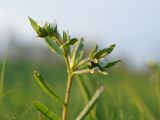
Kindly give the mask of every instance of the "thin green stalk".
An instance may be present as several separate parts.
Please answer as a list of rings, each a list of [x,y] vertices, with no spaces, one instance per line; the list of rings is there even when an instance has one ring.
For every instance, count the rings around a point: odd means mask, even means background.
[[[77,120],[81,120],[88,114],[95,104],[103,91],[104,91],[104,87],[102,85],[95,93],[94,95],[89,102],[84,108],[81,112],[76,119]]]
[[[2,66],[1,72],[0,75],[0,96],[2,96],[3,90],[4,78],[6,65],[7,59],[7,54],[6,54],[3,61]]]
[[[83,97],[84,97],[85,103],[87,104],[91,98],[91,95],[88,88],[87,87],[84,81],[83,80],[82,76],[78,75],[77,78],[77,82]],[[94,110],[90,111],[89,115],[91,120],[94,118],[96,120],[97,120],[97,117],[95,113],[96,111],[95,110],[93,111]]]
[[[67,114],[69,102],[70,94],[72,82],[72,76],[69,75],[68,77],[67,84],[66,92],[65,96],[65,100],[63,101],[65,101],[65,105],[63,109],[62,118],[62,120],[66,120],[67,118]]]
[[[63,107],[62,120],[66,120],[67,118],[68,105],[69,105],[70,94],[72,82],[73,75],[72,74],[72,70],[71,70],[69,61],[68,56],[69,55],[65,54],[65,57],[64,58],[66,63],[68,76],[66,89],[65,98],[64,100],[65,106]],[[64,49],[64,53],[66,53],[65,51]]]

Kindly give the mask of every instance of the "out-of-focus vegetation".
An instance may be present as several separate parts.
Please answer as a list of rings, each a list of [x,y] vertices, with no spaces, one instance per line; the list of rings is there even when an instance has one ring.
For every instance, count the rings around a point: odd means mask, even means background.
[[[39,70],[44,77],[60,95],[62,97],[64,96],[65,88],[66,81],[64,81],[67,74],[65,70],[65,66],[58,56],[53,55],[51,52],[44,50],[38,51],[38,49],[33,49],[31,54],[26,53],[20,50],[18,55],[16,54],[11,54],[10,49],[8,58],[4,73],[3,92],[0,97],[0,120],[33,120],[42,119],[40,114],[36,110],[33,106],[32,101],[37,100],[41,101],[44,103],[52,110],[59,115],[62,112],[60,107],[56,103],[53,99],[47,97],[47,95],[40,88],[33,79],[33,71],[35,68]],[[123,61],[121,64],[116,66],[110,71],[108,76],[92,75],[87,75],[83,76],[83,81],[89,88],[92,95],[98,86],[102,85],[106,87],[106,89],[94,109],[94,111],[98,120],[160,120],[160,71],[159,66],[155,64],[151,64],[149,68],[139,73],[128,70]],[[70,105],[69,112],[71,113],[69,117],[70,120],[74,119],[84,106],[85,106],[86,102],[84,98],[80,86],[77,85],[78,79],[74,78],[73,85]],[[3,62],[1,62],[0,66],[0,70],[2,70]],[[86,120],[92,119],[88,116]]]

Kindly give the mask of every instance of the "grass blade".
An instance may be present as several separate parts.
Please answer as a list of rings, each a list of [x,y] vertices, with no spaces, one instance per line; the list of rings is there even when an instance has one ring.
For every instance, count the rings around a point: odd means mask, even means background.
[[[133,104],[135,104],[142,114],[140,115],[142,115],[149,120],[156,120],[156,119],[153,114],[146,105],[141,98],[134,90],[131,85],[129,87],[129,83],[126,82],[126,83],[125,87],[126,85],[125,90],[129,97],[130,96],[132,99]]]
[[[91,98],[91,95],[88,88],[87,87],[84,81],[83,80],[82,76],[78,75],[77,74],[77,79],[79,80],[76,80],[79,87],[82,95],[84,99],[86,104],[88,103]],[[89,115],[90,115],[91,120],[93,119],[93,118],[97,120],[97,118],[96,113],[95,115],[96,110],[92,110]]]
[[[5,91],[1,97],[0,95],[0,100],[3,99],[11,94],[20,88],[25,86],[26,84],[27,83],[24,83],[20,84],[16,86],[13,88],[12,88],[6,92]],[[1,101],[0,103],[1,105]]]
[[[3,87],[4,81],[5,71],[7,59],[7,54],[6,54],[3,61],[2,66],[1,72],[0,75],[0,96],[2,96],[3,92]]]
[[[96,92],[89,102],[84,108],[81,113],[80,113],[76,119],[77,120],[81,120],[88,114],[95,104],[103,91],[104,91],[104,87],[102,85]]]
[[[87,87],[82,78],[82,76],[78,75],[77,76],[77,80],[78,78],[77,82],[83,96],[86,103],[88,103],[91,97],[90,93]]]
[[[33,103],[34,107],[45,116],[51,120],[60,120],[60,117],[58,116],[50,110],[44,105],[41,103],[37,101]]]
[[[64,106],[65,104],[64,103],[60,98],[51,88],[43,79],[41,75],[37,72],[35,70],[34,75],[35,79],[42,89],[49,95],[53,98],[57,100],[58,102]]]

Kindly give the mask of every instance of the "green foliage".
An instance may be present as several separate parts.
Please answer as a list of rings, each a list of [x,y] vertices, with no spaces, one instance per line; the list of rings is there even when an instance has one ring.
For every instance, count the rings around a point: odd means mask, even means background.
[[[62,48],[67,47],[71,45],[73,45],[79,40],[75,38],[72,39],[66,42],[61,46],[60,47]]]
[[[44,81],[42,77],[39,73],[35,71],[34,74],[35,79],[42,89],[49,95],[53,98],[57,100],[60,104],[65,105],[58,95],[54,92],[48,84]]]
[[[122,61],[120,60],[116,60],[116,61],[108,63],[103,67],[106,68],[110,68],[116,64]]]
[[[89,58],[93,58],[94,57],[96,52],[97,52],[98,48],[98,45],[96,45],[96,46],[91,52],[90,51]]]
[[[30,22],[33,28],[37,33],[39,37],[44,37],[48,36],[48,34],[45,28],[46,27],[40,27],[33,19],[29,17]]]
[[[84,46],[83,41],[85,40],[82,39],[81,38],[75,46],[72,52],[71,63],[71,68],[75,69],[75,66],[76,68],[78,64],[81,60],[83,56],[84,51],[83,53]]]
[[[88,113],[89,115],[89,113],[93,107],[96,103],[99,98],[99,97],[104,90],[104,87],[100,87],[99,90],[98,88],[96,92],[88,103],[84,108],[81,113],[80,113],[76,119],[76,120],[80,120],[84,119],[84,118]]]
[[[112,45],[107,48],[101,50],[96,53],[95,54],[93,57],[94,58],[99,59],[103,58],[108,55],[114,50],[115,46],[115,44]]]
[[[36,72],[34,74],[37,81],[43,90],[51,96],[55,98],[61,103],[63,104],[63,107],[62,120],[66,120],[67,119],[67,115],[68,107],[70,99],[71,87],[73,78],[76,74],[93,73],[97,72],[104,75],[108,75],[108,73],[106,70],[107,67],[108,69],[120,61],[112,62],[114,63],[109,63],[105,66],[102,65],[102,62],[104,62],[103,58],[110,54],[116,46],[114,44],[108,47],[101,50],[98,50],[98,45],[90,52],[89,57],[87,57],[83,59],[84,47],[83,39],[73,38],[71,39],[70,35],[66,32],[64,32],[64,30],[62,35],[58,32],[56,24],[52,25],[52,24],[46,22],[45,25],[41,26],[36,23],[33,19],[29,17],[29,19],[34,30],[35,30],[39,37],[44,38],[44,39],[52,50],[63,56],[64,60],[65,60],[67,69],[68,77],[66,90],[64,102],[50,89],[49,85],[45,83],[42,77]],[[102,87],[97,90],[97,91],[93,97],[91,98],[86,106],[77,118],[77,120],[80,120],[84,118],[89,113],[103,91],[103,87]]]
[[[51,50],[54,52],[54,51],[60,55],[62,55],[62,51],[59,47],[54,41],[53,43],[53,40],[48,37],[46,38],[45,39],[45,40]]]
[[[37,101],[36,100],[33,104],[37,110],[43,114],[45,116],[51,120],[60,120],[60,117],[47,108],[46,106],[41,103]]]
[[[113,67],[112,73],[108,76],[94,75],[82,75],[82,80],[87,88],[89,92],[89,100],[86,100],[86,95],[83,96],[80,86],[74,83],[79,82],[79,79],[74,79],[72,89],[72,95],[69,107],[69,112],[68,120],[74,120],[84,107],[88,102],[94,93],[96,87],[97,88],[101,85],[105,86],[106,88],[93,108],[90,112],[83,120],[142,120],[150,120],[152,117],[147,117],[152,115],[156,120],[160,120],[160,103],[159,105],[160,95],[159,93],[160,89],[160,77],[158,77],[160,69],[156,69],[148,68],[150,72],[141,71],[139,72],[130,71],[124,66]],[[39,120],[39,111],[38,115],[36,110],[32,105],[33,101],[37,100],[42,102],[46,106],[51,109],[55,113],[60,116],[62,109],[58,103],[54,100],[47,97],[46,95],[37,84],[38,83],[33,81],[33,66],[40,64],[38,69],[43,72],[46,80],[50,80],[51,85],[50,86],[55,89],[59,96],[64,96],[63,92],[66,85],[64,79],[66,79],[65,70],[65,66],[61,63],[55,63],[56,61],[54,57],[50,57],[46,63],[46,58],[42,58],[41,63],[38,63],[29,58],[21,60],[18,56],[16,59],[17,60],[16,65],[12,59],[7,60],[7,64],[5,72],[5,84],[3,93],[3,97],[0,97],[0,120],[16,119],[19,120]],[[90,118],[92,112],[96,115],[97,119],[94,117]],[[144,111],[145,110],[150,112],[149,114]],[[43,52],[43,49],[39,51],[39,52]],[[135,95],[139,98],[134,97]],[[17,49],[20,51],[22,49]],[[0,66],[2,67],[2,63]],[[143,107],[145,104],[145,108]],[[52,61],[54,62],[47,62]],[[44,119],[47,120],[47,118]]]

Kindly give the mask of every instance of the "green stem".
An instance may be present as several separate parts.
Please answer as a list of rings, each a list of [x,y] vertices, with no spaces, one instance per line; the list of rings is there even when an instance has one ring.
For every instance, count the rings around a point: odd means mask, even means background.
[[[70,95],[71,91],[70,93],[71,89],[72,81],[72,76],[70,75],[69,74],[68,78],[66,92],[65,98],[64,102],[65,100],[65,105],[63,109],[62,120],[66,120],[67,118],[67,114],[69,102]]]
[[[66,63],[68,76],[66,89],[65,98],[64,100],[65,106],[63,107],[62,120],[66,120],[67,118],[68,105],[69,105],[70,94],[71,92],[70,93],[71,89],[72,81],[73,76],[71,67],[70,66],[68,55],[67,56],[65,49],[64,51],[65,57],[64,58]]]

